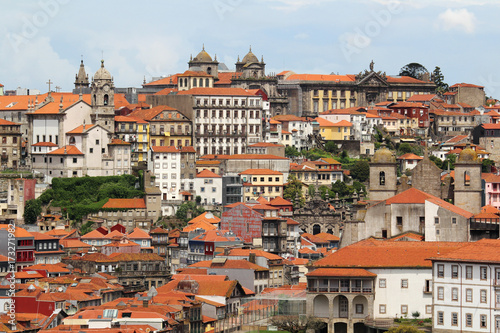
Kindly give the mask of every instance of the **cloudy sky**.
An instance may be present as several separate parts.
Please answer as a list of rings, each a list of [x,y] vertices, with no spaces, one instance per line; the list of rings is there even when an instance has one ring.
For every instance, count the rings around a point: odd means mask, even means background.
[[[292,70],[297,73],[324,73],[355,74],[368,68],[371,60],[375,61],[375,69],[396,75],[405,64],[413,62],[422,63],[430,72],[439,65],[447,83],[467,82],[485,86],[487,95],[500,98],[499,38],[500,24],[498,17],[500,0],[261,0],[226,0],[138,1],[2,0],[0,35],[0,82],[8,89],[22,87],[47,91],[46,82],[50,79],[64,91],[71,91],[82,55],[90,77],[96,71],[103,56],[107,68],[114,77],[116,87],[141,86],[144,77],[149,81],[151,77],[183,72],[191,54],[195,56],[204,45],[208,53],[232,69],[238,56],[243,57],[251,46],[254,53],[259,57],[264,56],[268,73]]]

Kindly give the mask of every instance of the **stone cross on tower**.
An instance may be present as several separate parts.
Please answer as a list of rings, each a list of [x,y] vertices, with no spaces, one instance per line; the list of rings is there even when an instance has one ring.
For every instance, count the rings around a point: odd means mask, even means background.
[[[51,89],[51,84],[53,84],[53,82],[51,82],[50,78],[48,82],[45,83],[48,84],[49,90],[48,90],[50,93]]]

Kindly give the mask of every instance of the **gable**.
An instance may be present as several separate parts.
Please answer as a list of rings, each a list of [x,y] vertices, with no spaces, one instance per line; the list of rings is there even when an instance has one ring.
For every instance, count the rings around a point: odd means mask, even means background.
[[[176,110],[163,110],[163,111],[159,113],[150,120],[154,120],[157,121],[168,120],[189,120],[188,118],[178,111]]]
[[[360,81],[356,83],[359,86],[381,86],[388,87],[388,83],[381,76],[374,72],[369,72],[371,73],[366,74]]]

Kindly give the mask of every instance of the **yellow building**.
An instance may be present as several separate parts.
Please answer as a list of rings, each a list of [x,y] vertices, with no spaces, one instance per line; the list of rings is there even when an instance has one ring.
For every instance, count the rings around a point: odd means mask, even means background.
[[[344,120],[335,123],[320,117],[318,117],[314,120],[319,123],[320,133],[324,140],[328,141],[335,140],[349,140],[351,133],[351,129],[353,125],[351,122]]]
[[[271,200],[277,197],[283,197],[283,174],[280,172],[267,169],[247,169],[239,174],[242,180],[243,186],[243,202],[255,200],[261,196],[267,200]]]
[[[149,109],[134,110],[130,115],[144,120],[149,122],[149,146],[168,146],[183,147],[192,146],[192,122],[187,116],[177,109],[164,105],[160,105]]]
[[[148,133],[149,123],[143,119],[128,115],[130,116],[115,116],[115,135],[120,139],[131,144],[131,163],[134,167],[141,161],[147,161],[148,145]]]

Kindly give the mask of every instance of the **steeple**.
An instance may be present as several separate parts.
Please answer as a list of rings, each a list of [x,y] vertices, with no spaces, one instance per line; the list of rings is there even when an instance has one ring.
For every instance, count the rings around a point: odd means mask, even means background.
[[[75,78],[75,89],[83,88],[87,88],[89,85],[89,80],[88,76],[85,71],[83,60],[82,58],[78,73]]]
[[[91,117],[92,123],[97,124],[108,130],[112,133],[114,132],[114,90],[115,90],[113,78],[109,72],[104,66],[104,60],[101,60],[101,67],[96,72],[93,77],[93,81],[91,87],[91,97],[92,99],[91,103],[92,111]]]

